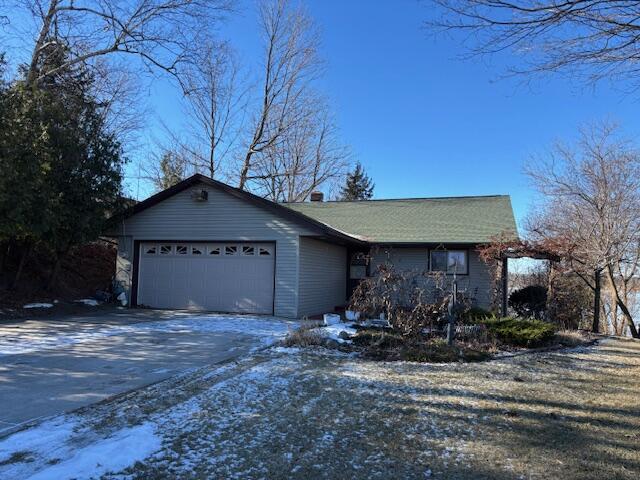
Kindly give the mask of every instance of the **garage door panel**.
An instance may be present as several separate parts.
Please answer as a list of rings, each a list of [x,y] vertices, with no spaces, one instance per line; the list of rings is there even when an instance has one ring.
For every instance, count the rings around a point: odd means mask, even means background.
[[[273,312],[273,299],[275,244],[256,244],[245,242],[211,243],[164,243],[146,242],[141,244],[138,285],[138,304],[158,308],[190,309],[248,313],[262,313],[269,314]]]

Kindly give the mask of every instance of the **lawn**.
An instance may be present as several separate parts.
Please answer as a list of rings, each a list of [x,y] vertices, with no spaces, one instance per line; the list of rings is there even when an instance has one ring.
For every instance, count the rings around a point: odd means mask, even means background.
[[[107,478],[302,478],[442,478],[471,479],[488,478],[637,479],[640,473],[640,342],[605,340],[594,346],[562,351],[520,355],[482,363],[428,364],[374,362],[323,350],[272,349],[214,369],[200,369],[85,409],[76,414],[59,417],[0,442],[0,478],[55,478],[103,476]]]

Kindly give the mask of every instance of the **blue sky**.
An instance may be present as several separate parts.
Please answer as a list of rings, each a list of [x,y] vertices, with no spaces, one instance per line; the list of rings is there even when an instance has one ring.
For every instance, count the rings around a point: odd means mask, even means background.
[[[620,122],[628,136],[638,134],[637,95],[624,93],[625,84],[613,86],[603,82],[594,90],[562,76],[534,78],[525,85],[524,79],[500,79],[509,64],[517,63],[517,57],[509,54],[483,59],[463,60],[459,57],[465,53],[458,39],[430,35],[422,26],[431,4],[414,0],[373,1],[357,0],[310,0],[303,2],[322,30],[322,53],[327,62],[326,71],[318,86],[332,101],[343,141],[349,144],[375,182],[375,197],[380,198],[489,194],[511,194],[518,221],[526,215],[534,196],[521,170],[532,154],[544,152],[555,139],[573,139],[580,124],[606,118]],[[252,1],[244,1],[219,34],[228,38],[238,51],[244,65],[256,65],[259,42],[255,30],[255,15]],[[177,91],[159,80],[151,91],[153,113],[149,123],[149,132],[160,135],[157,125],[158,117],[177,125],[180,121]]]

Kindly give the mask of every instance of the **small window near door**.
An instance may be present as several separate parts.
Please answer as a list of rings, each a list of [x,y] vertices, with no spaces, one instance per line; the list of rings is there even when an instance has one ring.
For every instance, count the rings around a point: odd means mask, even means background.
[[[160,254],[163,255],[170,255],[172,252],[172,245],[161,245],[160,248]]]
[[[194,246],[192,246],[191,249],[191,254],[194,255],[202,255],[203,251],[202,252],[202,248]]]
[[[242,246],[242,255],[255,255],[255,250],[253,246]]]
[[[430,252],[430,259],[431,271],[444,272],[450,274],[456,273],[459,274],[468,274],[467,252],[463,250],[436,250]]]
[[[238,247],[234,245],[228,245],[226,246],[225,247],[225,255],[236,255],[238,252]]]
[[[217,255],[215,256],[221,255],[221,247],[217,246],[212,246],[214,247],[209,247],[209,255]]]
[[[271,255],[271,251],[267,248],[263,247],[259,247],[259,256],[269,256]]]
[[[176,248],[176,254],[179,255],[187,255],[188,251],[188,247],[185,245],[177,245]]]
[[[150,255],[155,255],[157,252],[157,247],[154,245],[150,246],[147,246],[145,250],[145,254]]]

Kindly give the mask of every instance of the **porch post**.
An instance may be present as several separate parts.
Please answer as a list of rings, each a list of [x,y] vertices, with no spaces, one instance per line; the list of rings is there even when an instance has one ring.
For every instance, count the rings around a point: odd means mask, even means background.
[[[507,316],[507,309],[508,305],[507,301],[508,297],[508,257],[503,256],[502,260],[501,271],[502,292],[501,305],[502,315],[503,317]]]

